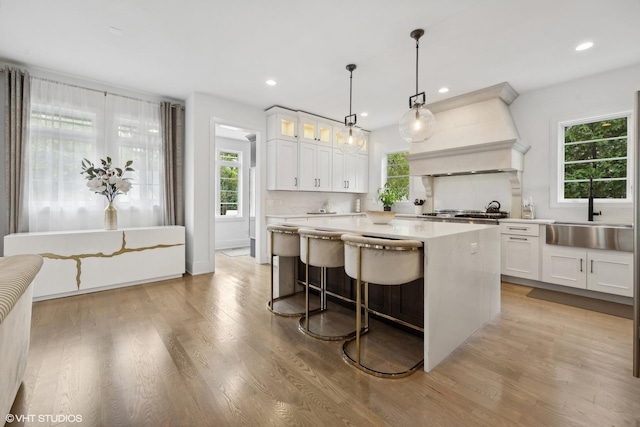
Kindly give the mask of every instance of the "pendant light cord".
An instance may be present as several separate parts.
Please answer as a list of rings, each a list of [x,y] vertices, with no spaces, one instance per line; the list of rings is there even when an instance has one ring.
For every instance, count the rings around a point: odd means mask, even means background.
[[[415,93],[418,94],[418,74],[419,54],[419,38],[416,38],[416,89]]]
[[[353,115],[352,114],[352,78],[353,70],[350,70],[350,103],[349,116]]]

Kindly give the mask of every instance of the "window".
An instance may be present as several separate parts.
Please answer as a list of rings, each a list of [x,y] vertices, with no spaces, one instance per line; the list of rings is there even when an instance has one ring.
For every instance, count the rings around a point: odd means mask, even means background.
[[[119,195],[116,199],[119,227],[132,227],[155,226],[163,224],[164,199],[163,168],[160,109],[158,104],[36,78],[31,78],[31,99],[26,186],[29,231],[44,231],[94,229],[102,227],[106,202],[106,197],[91,192],[86,186],[86,181],[80,174],[81,163],[84,158],[96,163],[108,156],[112,158],[115,166],[122,167],[126,161],[132,160],[135,172],[127,174],[132,178],[132,188],[128,193]]]
[[[402,200],[408,200],[410,189],[409,185],[410,181],[409,174],[409,164],[406,157],[409,153],[407,150],[402,152],[390,153],[386,155],[384,168],[385,172],[383,175],[383,183],[389,183],[389,185],[397,189],[402,196]]]
[[[217,184],[218,192],[216,212],[216,216],[227,217],[242,217],[241,195],[242,185],[241,179],[242,175],[242,153],[237,151],[217,149]]]
[[[559,123],[559,202],[572,202],[586,200],[589,196],[591,177],[593,180],[593,198],[603,201],[631,202],[632,169],[631,164],[631,147],[629,143],[630,114],[618,114],[590,119]]]

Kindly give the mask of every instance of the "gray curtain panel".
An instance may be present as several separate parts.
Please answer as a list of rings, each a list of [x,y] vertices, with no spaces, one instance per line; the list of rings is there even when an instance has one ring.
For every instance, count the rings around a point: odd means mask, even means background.
[[[8,212],[7,217],[7,234],[28,231],[28,219],[25,201],[24,182],[27,165],[27,135],[30,106],[30,80],[28,72],[14,68],[6,67],[4,71],[6,95],[5,108],[5,176]]]
[[[183,153],[185,137],[184,136],[184,110],[182,106],[178,104],[173,104],[166,102],[161,102],[160,106],[161,112],[162,134],[165,164],[165,206],[164,225],[184,225],[184,202],[183,179]]]

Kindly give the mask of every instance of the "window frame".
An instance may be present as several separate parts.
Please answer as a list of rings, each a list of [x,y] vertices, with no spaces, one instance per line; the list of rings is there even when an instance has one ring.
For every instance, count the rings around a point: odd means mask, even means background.
[[[244,187],[243,175],[244,171],[243,151],[241,150],[224,148],[216,148],[215,167],[215,175],[216,179],[215,186],[216,192],[215,215],[216,220],[241,220],[245,218],[244,206],[242,202]],[[221,193],[221,167],[238,167],[238,179],[237,202],[238,207],[236,215],[220,215]],[[226,152],[236,153],[238,156],[238,161],[234,162],[221,160],[221,153]]]
[[[393,154],[402,153],[410,154],[410,151],[407,149],[396,149],[398,150],[387,151],[382,155],[381,174],[381,179],[380,188],[383,188],[388,180],[388,159],[389,155]],[[407,199],[396,202],[395,204],[405,205],[409,205],[411,200],[411,196],[413,192],[413,181],[411,176],[412,175],[408,174],[409,180],[408,188]]]
[[[556,185],[557,192],[556,201],[560,206],[568,206],[578,204],[584,204],[588,203],[588,198],[572,199],[567,199],[564,197],[565,171],[564,151],[565,147],[565,127],[570,126],[613,119],[627,118],[627,148],[626,159],[627,171],[626,198],[595,198],[594,202],[612,205],[628,205],[633,203],[634,167],[634,162],[633,143],[634,139],[633,130],[633,111],[620,111],[622,112],[610,113],[561,121],[557,122],[556,155],[557,166]]]

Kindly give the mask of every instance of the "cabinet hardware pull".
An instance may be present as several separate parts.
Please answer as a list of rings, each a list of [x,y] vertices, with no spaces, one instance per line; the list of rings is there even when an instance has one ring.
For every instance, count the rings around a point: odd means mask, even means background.
[[[529,228],[521,227],[506,227],[510,230],[516,230],[527,231],[528,229]]]
[[[590,272],[593,273],[593,260],[591,260],[590,263]]]
[[[314,187],[315,187],[319,186],[317,184],[317,178],[315,178],[314,181]]]
[[[510,235],[509,239],[511,240],[515,240],[528,241],[528,238],[516,237],[511,237]]]
[[[318,180],[318,187],[320,187],[320,182],[321,182],[319,178]]]
[[[297,186],[297,177],[295,177],[294,180],[294,186],[298,187]]]
[[[580,272],[583,272],[583,259],[580,259]]]

